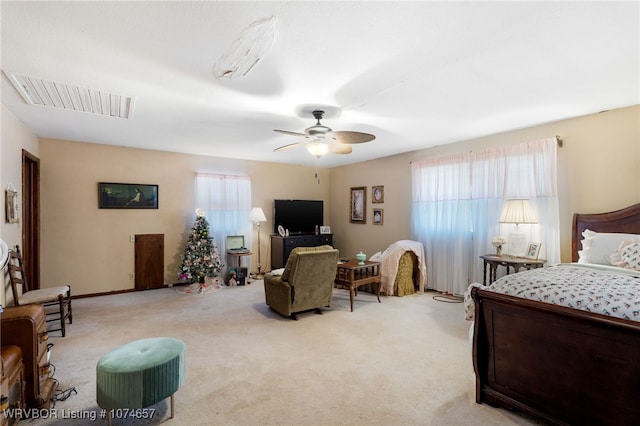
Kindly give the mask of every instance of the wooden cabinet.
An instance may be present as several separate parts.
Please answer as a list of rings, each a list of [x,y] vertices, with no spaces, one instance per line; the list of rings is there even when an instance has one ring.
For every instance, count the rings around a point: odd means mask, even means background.
[[[26,395],[26,408],[46,409],[50,408],[51,400],[55,390],[55,384],[48,358],[48,352],[47,348],[48,338],[47,334],[44,308],[40,305],[27,305],[16,307],[8,307],[0,314],[1,324],[1,337],[2,345],[15,345],[21,349],[24,368]]]
[[[299,235],[284,237],[277,235],[271,235],[271,268],[276,269],[284,267],[291,251],[297,247],[314,247],[324,245],[333,245],[333,238],[332,234],[322,234],[318,235]]]
[[[164,287],[164,234],[139,234],[135,236],[135,290],[144,290]]]
[[[24,409],[25,394],[24,371],[24,365],[22,361],[22,351],[18,346],[12,345],[0,346],[0,378],[1,382],[0,389],[0,393],[5,400],[2,401],[0,417],[0,426],[13,425],[19,422],[21,416],[14,413],[10,414],[10,411],[4,412],[5,409],[14,410],[19,410]]]

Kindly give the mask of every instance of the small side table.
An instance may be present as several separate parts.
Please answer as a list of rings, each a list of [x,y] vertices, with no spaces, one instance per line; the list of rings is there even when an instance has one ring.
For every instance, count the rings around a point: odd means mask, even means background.
[[[381,303],[379,296],[381,283],[380,274],[380,262],[365,261],[361,266],[356,259],[352,259],[337,265],[337,270],[335,282],[337,284],[348,286],[350,293],[350,302],[351,312],[353,312],[353,305],[354,293],[357,297],[357,287],[372,283],[376,284],[376,295],[379,303]]]
[[[239,267],[241,267],[241,263],[243,255],[244,256],[251,256],[252,254],[252,252],[237,252],[227,251],[227,255],[233,258],[233,257],[237,257],[238,268]]]
[[[496,279],[497,266],[505,266],[507,275],[510,273],[509,269],[511,266],[516,274],[522,267],[529,269],[542,267],[546,263],[546,259],[532,259],[507,255],[499,255],[487,254],[479,257],[484,260],[483,279],[483,285],[486,285],[487,266],[489,269],[489,284],[492,284]]]

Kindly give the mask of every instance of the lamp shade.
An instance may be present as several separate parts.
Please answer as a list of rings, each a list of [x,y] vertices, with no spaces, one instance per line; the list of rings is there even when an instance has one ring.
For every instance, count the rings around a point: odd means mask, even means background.
[[[262,209],[263,208],[256,207],[251,210],[249,218],[250,221],[256,223],[263,222],[267,221],[266,217]]]
[[[328,144],[314,141],[306,144],[306,149],[313,155],[319,158],[320,157],[328,153],[329,149],[329,148]]]
[[[502,223],[529,224],[533,224],[537,223],[537,218],[530,204],[528,199],[508,199],[504,204],[502,213],[499,222]]]

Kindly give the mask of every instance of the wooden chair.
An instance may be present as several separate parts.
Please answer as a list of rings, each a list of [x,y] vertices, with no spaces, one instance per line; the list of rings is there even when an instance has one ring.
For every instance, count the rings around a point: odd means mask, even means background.
[[[7,266],[12,288],[14,302],[16,306],[35,304],[40,304],[44,307],[47,319],[46,322],[60,322],[59,328],[51,328],[47,331],[61,331],[63,338],[66,334],[66,330],[65,326],[67,318],[72,324],[72,317],[71,294],[70,285],[60,286],[34,290],[30,290],[24,273],[23,262],[19,246],[16,245],[15,250],[10,250],[9,262]],[[22,288],[19,292],[19,284]]]

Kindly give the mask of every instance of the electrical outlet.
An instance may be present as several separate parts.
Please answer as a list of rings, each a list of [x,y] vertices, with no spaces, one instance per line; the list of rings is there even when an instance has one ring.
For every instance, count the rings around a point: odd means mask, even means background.
[[[134,280],[135,278],[135,273],[130,273],[129,276],[130,280]]]

